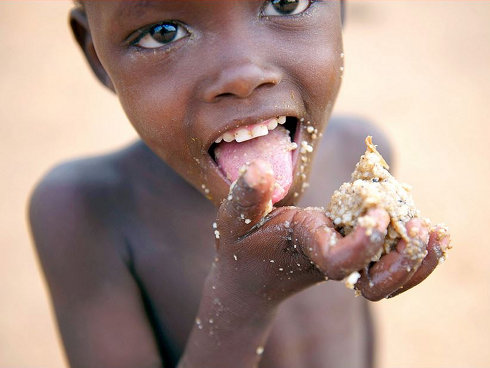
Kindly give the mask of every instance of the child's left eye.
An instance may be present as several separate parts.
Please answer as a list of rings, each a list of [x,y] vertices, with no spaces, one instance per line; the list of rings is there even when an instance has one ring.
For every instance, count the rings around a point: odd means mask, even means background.
[[[263,15],[268,16],[275,16],[296,15],[301,13],[305,11],[311,4],[312,0],[269,0],[263,10]]]
[[[154,48],[158,48],[176,41],[190,34],[182,25],[175,22],[163,22],[158,24],[153,25],[141,32],[141,34],[136,40],[133,44],[140,47],[149,49]]]

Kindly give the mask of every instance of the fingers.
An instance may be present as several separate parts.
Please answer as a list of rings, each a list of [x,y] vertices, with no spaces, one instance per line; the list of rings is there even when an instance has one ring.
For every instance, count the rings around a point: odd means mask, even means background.
[[[372,301],[377,301],[393,293],[408,282],[415,274],[427,252],[426,251],[429,236],[427,228],[422,219],[412,219],[406,225],[407,231],[410,237],[410,241],[401,240],[398,244],[396,248],[384,256],[370,268],[363,271],[359,280],[356,285],[356,289],[360,291],[363,296]]]
[[[417,285],[427,278],[433,271],[444,257],[445,252],[450,246],[450,236],[447,229],[441,226],[437,226],[434,230],[431,231],[427,248],[427,255],[423,260],[420,266],[411,278],[399,289],[388,297],[393,297],[402,293]]]
[[[220,206],[218,213],[219,232],[220,236],[236,238],[242,236],[254,226],[266,213],[272,209],[271,197],[273,189],[274,179],[273,172],[270,166],[267,162],[258,160],[251,163],[245,170],[234,184],[230,187],[230,193]]]
[[[342,237],[331,228],[324,226],[318,233],[319,240],[316,242],[319,249],[309,253],[308,255],[326,275],[330,279],[337,280],[341,280],[351,273],[365,267],[381,250],[389,221],[389,216],[385,210],[376,208],[368,210],[367,215],[359,218],[358,226],[346,237]]]

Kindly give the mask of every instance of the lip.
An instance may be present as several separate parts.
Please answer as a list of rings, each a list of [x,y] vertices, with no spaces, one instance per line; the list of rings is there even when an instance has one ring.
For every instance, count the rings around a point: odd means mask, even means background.
[[[292,137],[292,141],[298,144],[298,148],[292,151],[293,184],[298,175],[300,143],[303,138],[303,126],[308,119],[304,114],[300,114],[296,111],[288,110],[282,110],[255,116],[251,116],[244,118],[239,118],[231,120],[227,123],[222,125],[218,130],[208,137],[207,142],[203,147],[203,158],[206,163],[206,166],[211,169],[229,186],[231,185],[231,181],[225,175],[211,155],[210,151],[217,138],[229,130],[240,128],[263,122],[272,118],[276,118],[280,116],[286,116],[288,120],[292,118],[296,120],[296,122],[294,137]],[[283,199],[276,204],[279,205],[286,200],[289,200],[293,195],[291,191],[292,187]]]
[[[297,113],[297,111],[287,111],[283,110],[267,114],[262,114],[259,116],[251,116],[244,118],[240,118],[234,119],[221,126],[213,135],[208,138],[203,148],[203,151],[208,152],[217,139],[226,132],[233,129],[237,129],[256,124],[281,116],[285,116],[289,118],[295,118],[299,122],[303,118],[302,115]]]

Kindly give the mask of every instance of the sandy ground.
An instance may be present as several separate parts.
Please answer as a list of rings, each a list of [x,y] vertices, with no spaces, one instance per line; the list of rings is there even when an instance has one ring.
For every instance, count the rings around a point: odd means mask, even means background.
[[[484,247],[489,245],[484,232],[489,223],[490,135],[490,2],[442,1],[378,1],[350,2],[345,31],[346,72],[336,111],[358,114],[372,119],[389,134],[397,153],[397,176],[415,186],[414,196],[422,212],[436,221],[445,221],[452,230],[454,248],[448,260],[422,285],[402,296],[375,304],[379,335],[378,355],[380,367],[490,367],[489,283],[487,274],[490,262]],[[135,136],[114,97],[100,87],[87,68],[68,31],[66,19],[70,3],[66,1],[0,2],[0,170],[1,174],[0,189],[0,367],[65,367],[62,353],[44,283],[34,254],[25,220],[26,204],[30,190],[43,173],[56,163],[76,156],[97,154],[123,145]]]

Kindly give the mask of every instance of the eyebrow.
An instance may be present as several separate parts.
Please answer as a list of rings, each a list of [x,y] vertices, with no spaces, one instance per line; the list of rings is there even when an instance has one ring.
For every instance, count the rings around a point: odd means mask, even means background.
[[[127,1],[121,2],[116,12],[116,16],[119,18],[126,17],[140,17],[152,9],[161,8],[162,4],[166,4],[166,1],[137,0],[139,1]]]

